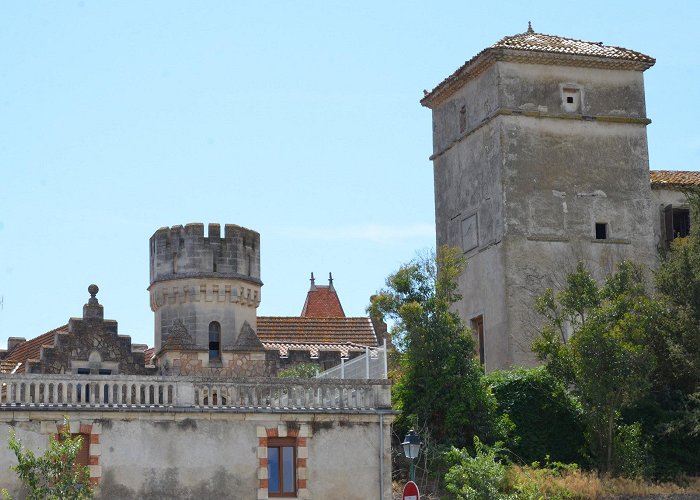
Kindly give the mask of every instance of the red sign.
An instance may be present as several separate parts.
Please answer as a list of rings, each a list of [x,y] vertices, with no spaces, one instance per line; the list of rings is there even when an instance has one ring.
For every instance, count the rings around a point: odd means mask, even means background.
[[[419,500],[420,498],[418,487],[413,481],[410,481],[404,486],[402,500]]]

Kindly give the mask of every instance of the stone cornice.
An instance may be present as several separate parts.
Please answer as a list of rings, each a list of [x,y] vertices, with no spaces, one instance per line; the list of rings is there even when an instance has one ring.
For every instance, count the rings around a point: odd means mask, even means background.
[[[502,107],[495,110],[478,124],[462,133],[442,150],[432,154],[429,158],[431,161],[439,157],[448,151],[455,145],[481,128],[498,116],[522,116],[536,118],[544,118],[581,121],[593,121],[610,123],[631,124],[647,126],[652,121],[645,117],[636,117],[613,115],[587,115],[567,113],[556,113],[544,112],[533,110],[523,110],[519,109]]]
[[[654,62],[640,60],[548,52],[544,51],[500,48],[487,48],[468,61],[423,97],[420,101],[421,105],[433,109],[443,103],[467,82],[475,78],[498,61],[531,64],[553,65],[617,70],[644,71],[652,66]]]

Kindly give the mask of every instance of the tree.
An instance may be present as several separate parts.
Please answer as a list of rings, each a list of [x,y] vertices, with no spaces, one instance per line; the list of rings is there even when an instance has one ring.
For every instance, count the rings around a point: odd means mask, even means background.
[[[397,422],[397,431],[401,434],[411,426],[416,424],[427,429],[436,444],[463,446],[471,445],[475,436],[488,441],[495,439],[504,428],[496,417],[496,402],[483,383],[483,371],[474,357],[474,342],[468,329],[450,307],[461,298],[457,292],[457,280],[464,270],[466,263],[459,249],[441,247],[436,254],[427,255],[409,262],[387,278],[385,288],[373,296],[370,311],[373,316],[390,319],[394,324],[391,330],[392,341],[398,352],[400,367],[395,371],[397,378],[393,391],[395,406],[401,413]]]
[[[10,430],[9,447],[16,455],[19,464],[11,466],[27,489],[27,499],[32,500],[80,500],[93,498],[94,493],[89,481],[89,468],[76,463],[77,456],[82,444],[82,436],[72,437],[69,430],[69,423],[66,418],[59,439],[51,437],[48,447],[41,456],[36,456],[32,450],[25,449],[13,430]]]
[[[622,410],[630,406],[647,394],[656,360],[647,344],[659,334],[658,320],[663,314],[662,306],[646,294],[641,267],[629,262],[622,262],[615,273],[609,275],[602,286],[598,285],[582,264],[578,264],[576,271],[568,276],[566,289],[556,294],[549,289],[537,302],[537,309],[547,320],[533,348],[552,374],[570,386],[582,405],[588,446],[594,460],[600,470],[606,472],[630,471],[623,451],[630,447],[624,442],[625,436],[634,434],[619,425]]]

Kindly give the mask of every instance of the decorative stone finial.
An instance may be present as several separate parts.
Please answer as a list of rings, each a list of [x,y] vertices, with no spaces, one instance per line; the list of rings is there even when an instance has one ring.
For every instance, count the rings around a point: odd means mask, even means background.
[[[87,304],[84,305],[83,310],[83,318],[91,320],[103,320],[103,306],[99,304],[98,299],[95,297],[99,290],[98,286],[94,284],[90,284],[88,288],[88,292],[90,293],[90,297],[88,300]]]
[[[310,283],[310,290],[316,290],[315,279],[314,274],[315,273],[311,272]]]
[[[531,24],[531,21],[528,21],[528,26],[527,33],[534,33],[534,31]]]
[[[329,288],[333,289],[333,279],[332,274],[333,273],[329,272]]]

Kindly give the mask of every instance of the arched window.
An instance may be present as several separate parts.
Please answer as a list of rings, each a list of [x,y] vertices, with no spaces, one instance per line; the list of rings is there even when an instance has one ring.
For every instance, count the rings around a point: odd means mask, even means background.
[[[218,322],[215,321],[210,323],[209,328],[209,360],[220,360],[220,345],[221,327]]]

